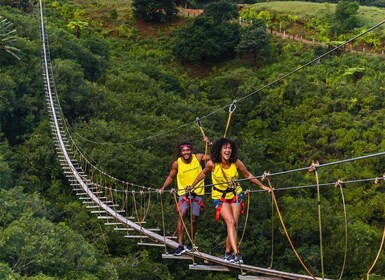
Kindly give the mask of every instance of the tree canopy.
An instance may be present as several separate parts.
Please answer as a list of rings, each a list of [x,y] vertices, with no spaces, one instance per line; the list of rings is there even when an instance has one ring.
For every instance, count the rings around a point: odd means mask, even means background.
[[[170,19],[175,16],[177,11],[173,0],[133,0],[133,6],[135,15],[140,19],[151,22],[164,22]]]
[[[245,28],[242,31],[240,42],[236,48],[237,53],[241,55],[245,54],[249,54],[253,56],[254,64],[257,65],[259,59],[267,59],[270,54],[270,43],[269,36],[266,29],[266,23],[261,20],[256,20],[249,26]]]
[[[381,56],[340,51],[315,59],[329,50],[321,45],[317,47],[267,34],[265,25],[253,18],[253,25],[242,25],[225,17],[218,22],[210,13],[193,19],[187,18],[168,26],[155,24],[142,31],[142,26],[117,6],[117,18],[110,19],[106,6],[92,5],[80,19],[90,23],[78,36],[66,27],[74,17],[78,2],[46,1],[46,18],[55,86],[66,129],[76,143],[76,155],[81,154],[111,176],[146,187],[158,188],[167,176],[176,144],[186,140],[193,143],[195,151],[204,152],[205,147],[196,120],[200,117],[206,134],[213,140],[222,136],[229,116],[228,107],[235,99],[237,107],[232,116],[227,136],[239,142],[240,158],[254,175],[259,176],[266,170],[279,173],[272,180],[286,225],[298,250],[306,259],[315,274],[320,274],[317,214],[316,177],[305,168],[315,159],[325,163],[379,153],[385,150],[384,107],[384,64]],[[63,171],[55,150],[44,92],[44,84],[41,73],[39,23],[35,16],[0,0],[2,17],[13,23],[16,39],[12,44],[19,50],[20,61],[1,50],[0,57],[0,279],[183,279],[194,278],[221,279],[235,276],[214,272],[188,271],[185,263],[161,260],[163,249],[139,247],[135,241],[122,238],[121,233],[107,227],[79,201]],[[336,279],[339,275],[344,254],[344,216],[341,192],[333,183],[339,178],[346,182],[343,189],[347,214],[348,244],[347,253],[349,257],[342,280],[360,279],[371,265],[381,240],[384,218],[382,175],[385,167],[381,155],[370,158],[320,168],[322,218],[324,237],[324,258],[326,277]],[[249,215],[241,248],[246,263],[268,268],[274,246],[273,269],[304,273],[284,238],[277,215],[271,208],[271,197],[254,189],[246,181],[241,183],[244,190],[251,188]],[[200,221],[196,242],[201,250],[218,256],[223,254],[225,228],[214,223],[214,206],[207,195],[206,213]],[[162,196],[166,228],[172,235],[177,219],[173,197]],[[161,222],[162,214],[155,192],[151,200],[151,219]],[[382,275],[385,259],[381,254],[372,274]],[[310,61],[314,63],[284,76]],[[251,63],[256,53],[257,67]],[[243,214],[239,226],[246,225]],[[265,13],[263,18],[277,19]],[[284,171],[306,169],[290,173]],[[380,183],[373,181],[378,176]]]

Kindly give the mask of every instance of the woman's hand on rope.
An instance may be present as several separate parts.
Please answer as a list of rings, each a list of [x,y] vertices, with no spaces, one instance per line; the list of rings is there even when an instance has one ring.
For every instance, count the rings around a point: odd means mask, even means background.
[[[261,188],[265,190],[269,193],[274,189],[271,186],[269,178],[270,172],[267,171],[266,170],[262,176],[262,182],[265,181],[267,181],[268,182],[270,187],[266,187],[266,186],[262,184],[262,186],[260,186]]]
[[[214,145],[213,144],[205,134],[203,138],[204,139],[204,143],[205,142],[210,146]]]
[[[263,186],[259,186],[264,190],[266,190],[269,194],[271,191],[271,189],[270,188],[265,186],[266,185],[261,185]]]

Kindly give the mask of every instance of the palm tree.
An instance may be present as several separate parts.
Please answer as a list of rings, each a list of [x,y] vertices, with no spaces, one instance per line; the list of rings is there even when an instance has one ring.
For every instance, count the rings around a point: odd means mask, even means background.
[[[16,41],[16,37],[14,34],[16,33],[16,29],[12,29],[13,24],[6,19],[1,16],[0,17],[0,51],[4,51],[10,54],[19,60],[21,58],[15,54],[17,53],[15,52],[19,52],[20,50],[12,46],[11,44]]]

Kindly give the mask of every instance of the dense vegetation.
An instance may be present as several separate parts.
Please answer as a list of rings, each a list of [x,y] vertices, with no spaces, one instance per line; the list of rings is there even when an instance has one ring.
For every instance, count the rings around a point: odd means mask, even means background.
[[[325,53],[327,49],[267,36],[258,16],[255,25],[241,27],[234,21],[215,18],[215,8],[197,19],[171,20],[170,24],[143,25],[132,16],[130,7],[123,7],[119,1],[51,1],[46,1],[46,18],[56,87],[60,96],[62,108],[79,146],[98,166],[117,178],[155,188],[159,187],[167,175],[175,145],[184,140],[193,141],[196,152],[204,149],[200,132],[194,121],[197,117],[210,116],[202,119],[205,132],[212,139],[222,136],[226,125],[229,104],[235,99],[239,100],[227,135],[239,142],[241,158],[256,176],[267,170],[277,172],[309,166],[312,160],[327,163],[385,151],[384,130],[384,57],[357,53],[335,52],[267,87],[269,83]],[[103,225],[85,209],[73,194],[56,157],[45,101],[41,71],[39,30],[34,1],[16,1],[0,0],[0,15],[13,26],[0,26],[1,30],[15,30],[16,41],[0,36],[0,279],[195,279],[199,277],[221,279],[235,275],[188,271],[186,263],[161,260],[158,248],[144,249]],[[348,218],[348,257],[343,279],[360,279],[367,272],[377,253],[385,220],[384,186],[364,179],[383,175],[385,167],[382,156],[319,169],[321,183],[330,183],[339,179],[357,181],[344,186]],[[263,193],[252,194],[251,211],[242,249],[246,263],[266,267],[270,266],[271,247],[274,240],[274,269],[305,274],[284,238],[276,215],[272,215],[270,197]],[[316,193],[313,187],[276,192],[290,234],[299,252],[314,273],[320,275]],[[340,191],[333,187],[321,187],[325,273],[328,278],[339,278],[344,252],[344,221]],[[201,222],[197,242],[201,250],[222,255],[224,226],[214,225],[211,203],[207,197],[207,212]],[[315,184],[315,177],[303,171],[276,176],[271,179],[276,188]],[[227,49],[223,50],[214,43],[183,52],[190,35],[220,38]],[[176,218],[172,198],[166,201],[167,225],[170,230],[174,228]],[[382,253],[372,273],[384,280],[385,257]],[[207,51],[210,47],[217,52],[198,56],[191,59],[192,51]],[[248,36],[259,36],[259,41],[247,41]],[[275,225],[273,240],[271,229],[272,219]],[[244,188],[252,187],[244,181]]]

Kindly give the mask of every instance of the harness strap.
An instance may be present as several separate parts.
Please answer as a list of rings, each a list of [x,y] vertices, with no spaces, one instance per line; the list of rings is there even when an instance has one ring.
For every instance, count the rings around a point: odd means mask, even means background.
[[[178,202],[176,207],[176,211],[179,212],[179,210],[183,202],[186,202],[189,207],[190,205],[190,200],[189,198],[187,194],[185,194],[182,199]],[[198,196],[194,193],[192,194],[193,198],[191,200],[193,202],[197,202],[200,207],[200,211],[203,212],[204,210],[205,205],[203,201],[201,201],[195,196]]]
[[[221,197],[220,201],[217,206],[216,209],[215,218],[219,223],[220,219],[220,214],[222,206],[224,202],[229,203],[230,205],[238,201],[239,201],[239,197],[240,196],[236,195],[231,199],[226,199],[223,197]],[[243,200],[240,201],[241,209],[240,213],[243,214],[245,213],[245,205]]]
[[[214,186],[213,185],[213,190],[215,190],[221,193],[222,193],[222,195],[221,200],[222,198],[225,199],[226,195],[229,193],[233,193],[235,198],[236,195],[237,197],[236,190],[235,188],[229,188],[229,187],[225,190],[221,190],[217,188]]]
[[[236,192],[236,187],[233,186],[235,185],[234,181],[230,181],[232,182],[229,182],[227,188],[224,190],[219,189],[213,185],[212,189],[217,191],[221,193],[222,193],[222,195],[216,209],[215,219],[218,221],[220,220],[220,213],[222,206],[223,202],[226,202],[230,204],[230,205],[234,203],[235,202],[239,201],[239,197],[237,193]],[[244,214],[245,210],[245,205],[243,199],[241,202],[240,200],[241,208],[241,214]],[[226,181],[229,181],[223,169],[222,165],[220,165],[220,168],[223,176]],[[226,195],[229,193],[233,193],[233,195],[234,195],[232,199],[226,199]]]

